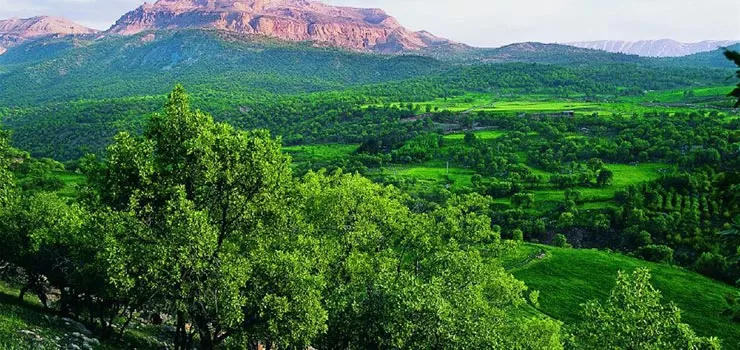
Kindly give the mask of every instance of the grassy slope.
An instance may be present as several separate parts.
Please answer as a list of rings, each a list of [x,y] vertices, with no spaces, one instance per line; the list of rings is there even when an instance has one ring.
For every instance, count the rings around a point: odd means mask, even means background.
[[[359,147],[359,145],[353,144],[314,144],[316,145],[284,146],[282,149],[284,153],[290,154],[294,162],[317,161],[333,161],[345,159]]]
[[[18,290],[4,285],[0,285],[0,348],[9,350],[22,349],[57,349],[59,345],[75,344],[80,346],[81,342],[69,336],[77,330],[68,325],[62,320],[47,312],[42,309],[37,299],[27,295],[24,303],[19,302],[17,298]],[[103,344],[99,346],[94,346],[95,349],[114,349]],[[27,330],[39,336],[21,333]]]
[[[27,295],[22,303],[17,299],[19,289],[0,282],[0,350],[20,350],[31,349],[44,350],[73,348],[70,346],[75,345],[83,349],[86,342],[92,349],[99,350],[130,349],[161,349],[165,344],[159,339],[163,332],[155,326],[141,326],[136,321],[126,334],[123,343],[115,343],[110,341],[90,340],[94,335],[86,336],[88,341],[83,340],[79,329],[72,323],[60,317],[53,312],[43,309],[39,301],[35,296]]]
[[[605,300],[614,285],[618,270],[631,271],[639,267],[648,267],[652,273],[654,286],[661,290],[665,300],[673,302],[683,311],[682,316],[684,321],[689,324],[701,335],[714,335],[723,339],[723,349],[740,349],[740,325],[719,314],[727,307],[724,296],[739,290],[694,273],[680,268],[647,262],[622,255],[593,250],[564,249],[535,245],[526,245],[520,248],[534,252],[542,248],[548,253],[545,258],[512,270],[513,274],[533,289],[541,292],[540,300],[542,312],[568,323],[576,322],[579,318],[580,304],[593,299]],[[519,252],[519,259],[529,255]],[[509,262],[512,267],[517,263]]]
[[[73,198],[77,197],[77,187],[85,182],[85,176],[81,174],[76,173],[67,171],[58,171],[53,173],[54,176],[62,180],[66,184],[61,190],[57,191],[57,194],[62,197]]]
[[[531,114],[548,113],[556,113],[568,110],[580,115],[591,115],[595,113],[601,116],[610,116],[616,114],[630,115],[634,113],[642,114],[647,112],[666,113],[689,113],[702,108],[712,108],[718,105],[729,107],[726,95],[733,88],[725,86],[656,91],[650,92],[642,96],[629,96],[625,97],[603,96],[596,102],[585,102],[583,96],[577,95],[568,98],[543,95],[519,95],[515,97],[471,92],[458,96],[447,98],[438,98],[433,100],[413,103],[417,105],[455,112],[467,112],[484,111],[504,114],[527,113]],[[694,96],[690,98],[684,97],[684,91],[693,90]],[[398,106],[406,106],[408,102],[392,104]],[[426,109],[422,108],[421,114]]]

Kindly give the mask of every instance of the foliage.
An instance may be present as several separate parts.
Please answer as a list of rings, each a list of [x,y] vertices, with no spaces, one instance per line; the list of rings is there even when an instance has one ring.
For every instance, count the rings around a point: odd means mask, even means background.
[[[662,245],[648,245],[639,248],[636,252],[636,255],[641,258],[650,261],[669,264],[673,262],[674,250],[669,247]]]
[[[740,68],[740,53],[736,51],[732,51],[726,50],[724,53],[728,60],[732,61],[736,65]],[[729,96],[739,99],[735,105],[735,109],[736,108],[740,107],[740,82],[737,88],[730,93]],[[736,73],[737,78],[740,78],[740,69]]]
[[[681,322],[681,311],[673,304],[664,305],[661,301],[661,293],[650,284],[650,273],[644,269],[639,269],[631,274],[620,272],[617,278],[617,282],[609,297],[603,304],[597,301],[592,301],[583,305],[583,319],[573,331],[575,336],[574,348],[593,349],[599,348],[622,349],[720,349],[719,339],[698,337],[689,326]]]
[[[473,247],[484,246],[493,251],[502,250],[499,231],[492,230],[486,198],[477,194],[454,196],[430,213],[415,213],[405,205],[409,198],[396,189],[375,184],[360,176],[309,172],[301,179],[292,178],[289,159],[281,153],[279,142],[264,131],[243,132],[213,120],[209,115],[191,109],[188,96],[179,85],[169,96],[163,113],[152,116],[141,138],[120,132],[102,161],[90,155],[78,165],[88,175],[77,202],[70,204],[53,193],[28,191],[11,203],[12,210],[2,212],[3,261],[25,272],[25,288],[44,300],[48,286],[62,290],[59,312],[89,322],[103,337],[121,339],[137,314],[154,312],[172,316],[175,347],[210,349],[218,347],[257,348],[262,345],[303,348],[316,344],[324,348],[447,348],[467,344],[476,348],[518,348],[534,343],[560,349],[560,324],[548,319],[524,317],[518,310],[526,305],[525,286]]]
[[[553,245],[557,247],[563,248],[567,248],[571,247],[569,243],[567,242],[567,238],[565,235],[561,234],[556,234],[554,237],[553,241]]]
[[[621,271],[632,271],[642,268],[650,269],[652,277],[651,283],[660,290],[665,303],[675,303],[681,310],[681,320],[686,323],[702,337],[715,336],[720,338],[725,348],[731,348],[740,341],[740,325],[722,314],[728,307],[725,297],[729,294],[737,293],[738,289],[688,270],[663,264],[649,262],[624,255],[619,253],[593,249],[565,249],[542,245],[524,244],[517,249],[503,257],[503,261],[509,261],[508,255],[517,256],[516,260],[505,264],[514,267],[511,271],[519,279],[523,281],[533,290],[540,290],[538,309],[544,313],[564,322],[569,327],[577,327],[583,316],[581,305],[592,300],[608,300],[610,290],[615,286],[615,276]]]

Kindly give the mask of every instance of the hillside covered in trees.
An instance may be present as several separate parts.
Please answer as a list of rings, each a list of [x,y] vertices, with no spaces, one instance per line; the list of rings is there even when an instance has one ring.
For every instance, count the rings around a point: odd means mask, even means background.
[[[676,307],[661,301],[660,293],[650,286],[648,271],[620,275],[609,299],[584,305],[582,322],[568,327],[546,316],[535,316],[525,310],[538,304],[538,295],[502,268],[502,257],[518,243],[502,239],[500,228],[494,228],[483,196],[476,194],[455,195],[440,206],[415,210],[412,198],[392,186],[379,186],[358,175],[319,171],[293,177],[289,158],[281,152],[279,142],[264,131],[240,131],[190,107],[188,97],[179,86],[169,95],[164,112],[156,114],[146,123],[143,137],[121,132],[107,149],[104,158],[87,157],[79,165],[88,180],[80,187],[78,199],[72,202],[37,187],[16,188],[11,170],[19,171],[16,153],[3,138],[2,227],[4,261],[24,270],[16,276],[7,266],[3,272],[24,284],[23,293],[37,293],[46,305],[46,287],[59,290],[59,312],[86,322],[104,338],[121,338],[133,318],[152,313],[169,315],[175,328],[171,340],[177,348],[251,347],[326,348],[444,348],[462,345],[473,348],[594,348],[605,343],[618,347],[637,344],[656,348],[719,349],[719,339],[699,337],[684,324]],[[630,328],[642,323],[652,325],[648,337],[642,327]]]

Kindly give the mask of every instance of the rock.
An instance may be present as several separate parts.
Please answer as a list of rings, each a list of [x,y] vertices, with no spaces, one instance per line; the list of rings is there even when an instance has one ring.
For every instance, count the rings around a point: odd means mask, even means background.
[[[73,337],[76,334],[80,334],[80,333],[88,336],[92,334],[92,332],[86,328],[86,326],[76,321],[66,318],[61,319],[64,321],[65,325],[73,329],[75,332],[72,333]]]
[[[443,39],[426,32],[413,32],[400,25],[397,20],[379,9],[366,9],[332,6],[313,1],[301,0],[160,0],[153,4],[145,4],[121,17],[106,33],[113,34],[130,35],[153,30],[195,28],[215,29],[243,34],[258,34],[290,41],[311,41],[361,51],[396,52],[407,50],[414,50],[437,45],[452,44],[449,40]],[[142,37],[143,42],[154,40],[150,33]]]
[[[44,16],[23,19],[17,18],[12,18],[5,20],[0,20],[0,54],[4,53],[8,48],[22,43],[28,40],[43,37],[52,36],[81,35],[97,33],[97,31],[83,26],[64,18]]]
[[[33,332],[29,330],[19,330],[18,332],[25,335],[31,336],[35,336],[36,334]]]

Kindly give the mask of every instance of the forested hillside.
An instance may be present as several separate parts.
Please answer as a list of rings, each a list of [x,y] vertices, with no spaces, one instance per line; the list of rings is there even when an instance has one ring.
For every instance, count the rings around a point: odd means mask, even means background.
[[[179,86],[168,96],[164,111],[156,114],[145,124],[143,136],[119,133],[102,158],[86,157],[79,167],[88,179],[78,189],[77,199],[71,201],[57,195],[47,172],[59,166],[50,161],[38,162],[9,147],[2,138],[1,230],[5,280],[22,285],[21,295],[35,293],[45,306],[52,305],[46,296],[54,289],[61,292],[53,301],[61,314],[84,322],[106,341],[125,342],[128,326],[146,327],[163,322],[160,316],[146,320],[143,315],[166,315],[173,329],[166,341],[179,348],[258,348],[267,344],[272,347],[367,348],[447,348],[463,344],[472,348],[591,349],[605,342],[615,347],[639,344],[650,347],[719,349],[721,339],[699,336],[683,323],[678,308],[661,300],[661,293],[652,287],[647,269],[620,275],[609,299],[584,305],[581,322],[566,325],[535,311],[541,291],[530,290],[503,268],[520,243],[521,231],[508,240],[509,228],[493,224],[503,222],[486,197],[475,193],[460,193],[438,202],[424,202],[395,187],[375,184],[359,175],[309,171],[295,178],[289,160],[267,131],[240,131],[190,107],[189,98]],[[38,180],[16,188],[13,178],[21,175]],[[644,328],[632,327],[642,322],[650,323],[651,337],[644,337]],[[0,345],[15,340],[0,334]]]

